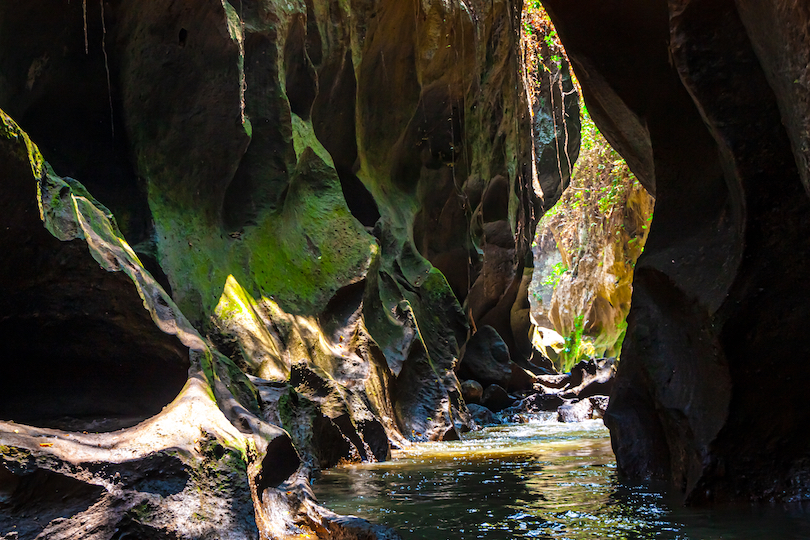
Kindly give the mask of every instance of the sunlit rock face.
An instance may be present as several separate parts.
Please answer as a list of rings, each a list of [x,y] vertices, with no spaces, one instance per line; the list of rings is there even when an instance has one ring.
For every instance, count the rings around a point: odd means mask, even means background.
[[[804,312],[810,304],[810,290],[803,285],[810,276],[806,256],[810,234],[810,203],[807,196],[807,98],[808,13],[799,3],[782,1],[633,1],[620,4],[585,0],[545,0],[581,82],[589,110],[605,136],[623,154],[639,179],[656,197],[655,218],[644,254],[638,261],[627,333],[617,380],[606,417],[621,472],[631,478],[666,478],[692,502],[735,499],[790,500],[806,498],[810,487],[810,452],[804,426],[810,418],[805,386],[808,370]]]
[[[0,5],[0,182],[7,193],[1,203],[0,319],[0,533],[55,538],[165,537],[234,538],[395,538],[394,533],[317,508],[307,483],[311,471],[343,460],[386,460],[392,445],[454,437],[471,425],[455,373],[460,350],[477,324],[494,327],[516,360],[528,342],[525,258],[541,208],[552,205],[566,179],[544,166],[533,150],[531,112],[518,61],[519,2],[314,1],[306,2],[151,1]],[[58,504],[40,485],[69,492]],[[543,202],[534,184],[549,194]]]

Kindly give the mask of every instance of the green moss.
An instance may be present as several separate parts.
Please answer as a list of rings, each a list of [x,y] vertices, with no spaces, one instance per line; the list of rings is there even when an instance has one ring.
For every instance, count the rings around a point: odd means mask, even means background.
[[[375,241],[352,216],[346,205],[336,171],[313,150],[302,151],[298,167],[290,185],[284,207],[280,213],[268,213],[256,228],[246,232],[243,237],[244,243],[250,253],[250,270],[252,280],[266,296],[273,298],[284,311],[301,314],[314,314],[328,301],[337,289],[364,274],[370,260],[377,248]]]
[[[290,389],[287,393],[281,396],[278,401],[278,411],[281,422],[284,429],[291,429],[291,427],[295,425],[295,401],[297,401],[294,390]]]
[[[242,370],[231,360],[227,357],[216,351],[213,352],[214,362],[214,368],[216,372],[216,377],[224,383],[232,395],[247,409],[254,414],[260,414],[258,391]]]
[[[30,139],[27,135],[11,117],[7,115],[4,111],[0,110],[0,130],[5,138],[15,140],[22,139],[26,147],[29,160],[34,178],[41,178],[44,172],[45,161],[38,148]]]
[[[303,120],[297,114],[292,114],[293,140],[296,158],[300,159],[303,153],[307,148],[311,148],[321,160],[323,160],[330,168],[334,168],[334,164],[331,155],[322,145],[315,135],[311,122]]]
[[[237,238],[227,237],[220,228],[191,209],[170,203],[170,193],[150,192],[150,204],[155,219],[159,257],[171,280],[174,296],[183,311],[194,321],[202,323],[214,313],[230,274],[255,298],[270,297],[287,313],[309,315],[317,313],[337,289],[363,275],[371,257],[377,248],[374,240],[349,212],[334,168],[320,156],[326,152],[311,133],[311,126],[298,119],[296,123],[299,162],[293,174],[283,207],[275,211],[268,209],[260,213],[254,225],[246,227]]]
[[[153,505],[149,501],[145,501],[131,508],[129,512],[135,519],[137,521],[141,522],[145,522],[150,521],[150,516],[154,513],[155,509]]]
[[[13,461],[18,462],[27,461],[31,456],[31,451],[21,448],[12,446],[0,445],[0,456],[9,461]]]
[[[247,462],[250,458],[246,449],[235,448],[228,442],[224,442],[209,434],[204,433],[197,443],[203,458],[195,462],[191,470],[192,477],[199,488],[221,493],[228,493],[242,485],[247,474]]]
[[[242,27],[242,22],[235,8],[226,0],[222,0],[222,4],[225,11],[230,37],[236,42],[241,42],[243,38]]]

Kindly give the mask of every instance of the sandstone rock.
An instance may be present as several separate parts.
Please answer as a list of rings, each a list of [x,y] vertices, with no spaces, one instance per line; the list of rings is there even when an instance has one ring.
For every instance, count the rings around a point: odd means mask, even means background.
[[[552,328],[539,326],[534,327],[532,340],[533,348],[539,353],[539,358],[546,358],[552,361],[556,360],[561,352],[565,347],[565,338]],[[548,304],[551,302],[551,297],[549,297]],[[552,323],[548,321],[549,326]]]
[[[467,405],[480,403],[483,396],[483,387],[477,381],[471,380],[464,380],[461,384],[462,397]]]
[[[0,531],[69,539],[88,532],[140,535],[247,538],[255,536],[257,530],[296,531],[326,526],[332,518],[315,504],[303,483],[283,489],[286,494],[271,508],[262,505],[299,471],[301,460],[287,432],[263,420],[256,386],[232,361],[218,352],[192,327],[169,296],[145,270],[121,236],[107,209],[94,200],[80,183],[56,176],[40,156],[38,150],[10,118],[0,111],[0,161],[4,165],[8,224],[1,230],[25,235],[28,248],[9,250],[29,275],[13,272],[2,276],[5,304],[4,332],[15,325],[31,329],[16,334],[27,339],[50,326],[50,330],[27,344],[28,358],[37,358],[39,372],[35,377],[25,362],[4,363],[5,383],[17,387],[7,389],[0,427],[0,481],[10,489],[1,502]],[[295,523],[297,512],[306,505],[311,513],[307,524]],[[0,236],[3,246],[13,247],[14,236]],[[48,273],[58,269],[63,279],[48,279]],[[13,350],[21,344],[8,338],[5,345]],[[199,521],[190,522],[182,516],[199,515]],[[57,318],[49,324],[39,313]],[[63,493],[53,500],[53,489]]]

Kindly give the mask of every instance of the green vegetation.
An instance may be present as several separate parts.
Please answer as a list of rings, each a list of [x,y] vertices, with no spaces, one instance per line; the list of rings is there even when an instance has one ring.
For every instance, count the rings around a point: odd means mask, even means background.
[[[569,269],[564,265],[565,264],[561,262],[554,265],[551,272],[545,276],[541,282],[545,286],[552,286],[555,290],[560,282],[562,275]]]
[[[537,275],[535,288],[553,286],[554,291],[550,305],[532,308],[542,310],[534,316],[536,320],[550,319],[555,330],[565,338],[565,348],[556,363],[559,369],[568,369],[585,356],[618,356],[621,349],[632,290],[632,274],[637,258],[642,253],[652,216],[652,201],[619,154],[610,146],[583,107],[582,114],[582,141],[580,158],[575,165],[570,185],[556,205],[540,220],[537,235],[553,233],[561,257],[576,269],[576,278],[559,263]],[[602,308],[592,309],[597,301]]]
[[[536,259],[534,281],[530,287],[534,319],[551,321],[554,330],[564,338],[565,346],[556,363],[559,369],[568,369],[585,356],[618,356],[623,342],[632,291],[632,276],[636,261],[642,253],[652,218],[653,201],[632,173],[624,160],[601,134],[585,106],[581,105],[581,141],[579,158],[574,165],[570,183],[557,204],[545,213],[537,228],[538,237],[554,237],[559,254],[542,252],[536,242],[533,246]],[[524,33],[523,46],[527,73],[531,74],[550,59],[556,63],[566,58],[566,53],[548,16],[540,2],[532,0],[524,5],[523,26],[532,30]],[[550,266],[548,261],[559,260],[559,255],[564,262]],[[574,84],[581,95],[581,89],[574,75]],[[548,302],[549,286],[555,290]],[[538,82],[529,80],[530,86]]]
[[[583,346],[584,320],[584,315],[580,314],[575,317],[573,323],[573,329],[564,337],[565,345],[563,349],[559,354],[557,362],[559,363],[562,372],[570,371],[572,367],[584,357],[588,356],[587,352],[587,348]]]

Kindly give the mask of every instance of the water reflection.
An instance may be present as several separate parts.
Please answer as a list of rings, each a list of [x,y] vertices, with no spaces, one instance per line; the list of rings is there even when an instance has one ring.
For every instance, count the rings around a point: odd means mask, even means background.
[[[617,480],[607,431],[599,420],[577,424],[539,423],[497,426],[469,435],[462,441],[420,444],[385,463],[342,467],[325,472],[313,485],[320,502],[338,513],[356,515],[397,528],[405,539],[453,540],[458,539],[640,539],[707,540],[722,539],[769,540],[810,538],[810,513],[804,507],[744,507],[694,511],[670,503],[660,492],[648,486],[623,484]]]

